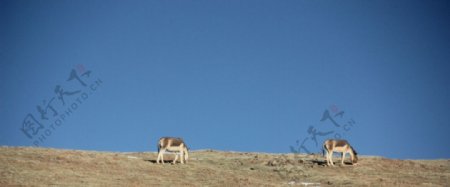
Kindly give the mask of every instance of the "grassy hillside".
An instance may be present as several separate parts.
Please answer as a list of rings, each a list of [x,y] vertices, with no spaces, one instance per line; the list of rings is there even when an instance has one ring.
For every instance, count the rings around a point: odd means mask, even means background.
[[[229,152],[207,150],[191,152],[188,164],[167,164],[163,165],[155,164],[156,153],[152,152],[136,153],[123,153],[68,150],[22,147],[0,147],[0,186],[10,185],[57,186],[156,186],[295,186],[418,186],[450,186],[450,160],[396,160],[377,157],[361,156],[358,166],[347,166],[325,167],[323,158],[318,155],[305,155]],[[173,158],[173,155],[166,155],[166,159]],[[335,162],[340,160],[336,157]]]

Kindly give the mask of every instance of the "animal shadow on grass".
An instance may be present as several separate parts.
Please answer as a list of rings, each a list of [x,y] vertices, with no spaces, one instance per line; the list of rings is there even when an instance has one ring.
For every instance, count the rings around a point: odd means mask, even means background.
[[[327,165],[327,161],[325,160],[314,160],[311,162],[320,166],[324,166],[326,167]],[[355,165],[350,162],[344,161],[344,165],[343,166],[350,166]],[[340,161],[334,161],[335,166],[342,166],[341,163]]]
[[[312,160],[312,163],[316,164],[320,166],[327,166],[327,164],[326,160]]]
[[[155,164],[157,160],[155,159],[145,159],[143,160],[154,164]],[[166,162],[165,161],[165,163],[166,163]]]
[[[166,164],[172,164],[173,163],[173,159],[166,159],[162,161]],[[149,163],[157,164],[156,159],[144,159],[144,161],[151,162]],[[177,165],[179,162],[180,161],[177,161]]]

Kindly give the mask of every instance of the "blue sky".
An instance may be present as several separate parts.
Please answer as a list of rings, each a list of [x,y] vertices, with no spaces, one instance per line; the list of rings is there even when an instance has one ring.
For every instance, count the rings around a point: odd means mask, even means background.
[[[109,151],[155,151],[158,138],[162,136],[182,136],[192,149],[213,149],[243,151],[276,152],[306,151],[319,152],[322,140],[335,137],[348,139],[360,154],[400,158],[427,159],[450,157],[449,141],[450,86],[450,3],[446,1],[205,1],[3,1],[0,7],[0,145],[17,146],[32,146]],[[327,110],[336,125],[328,119],[321,120]],[[48,110],[43,116],[37,107]]]

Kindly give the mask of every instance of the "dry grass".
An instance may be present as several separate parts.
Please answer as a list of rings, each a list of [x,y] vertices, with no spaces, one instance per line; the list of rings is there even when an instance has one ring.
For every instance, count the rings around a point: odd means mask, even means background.
[[[323,158],[316,155],[249,153],[215,151],[211,150],[197,151],[191,153],[189,163],[184,165],[178,164],[155,164],[156,153],[147,152],[143,153],[120,153],[85,151],[49,149],[25,147],[0,147],[0,185],[35,186],[188,186],[327,186],[448,186],[450,182],[450,160],[395,160],[378,157],[361,157],[358,166],[349,166],[325,167]],[[168,155],[166,159],[173,157]],[[336,162],[340,160],[336,158]]]

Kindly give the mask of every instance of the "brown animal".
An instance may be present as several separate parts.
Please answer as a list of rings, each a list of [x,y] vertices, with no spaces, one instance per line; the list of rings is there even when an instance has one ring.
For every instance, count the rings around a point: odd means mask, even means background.
[[[326,158],[328,167],[329,165],[334,166],[334,163],[332,159],[333,153],[334,152],[340,152],[342,153],[342,157],[341,164],[344,165],[344,162],[346,153],[349,153],[351,158],[352,164],[352,165],[356,165],[356,164],[358,160],[357,153],[353,147],[345,140],[341,140],[329,139],[324,142],[323,147],[324,155],[326,150],[327,153]]]
[[[181,158],[180,159],[181,164],[184,164],[188,159],[188,148],[184,141],[180,138],[170,137],[161,137],[158,143],[158,153],[157,162],[158,164],[160,160],[164,165],[164,160],[163,156],[166,152],[179,152]],[[176,154],[174,161],[173,159],[173,164],[175,164],[177,159],[178,159],[178,154]]]

